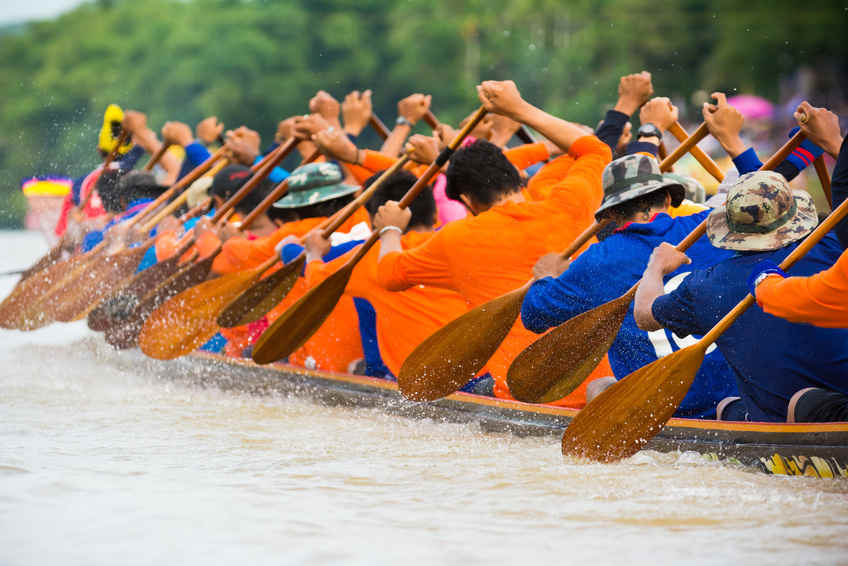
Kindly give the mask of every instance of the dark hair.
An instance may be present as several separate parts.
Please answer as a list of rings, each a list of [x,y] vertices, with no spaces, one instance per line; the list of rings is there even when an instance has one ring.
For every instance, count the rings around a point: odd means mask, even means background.
[[[97,180],[96,187],[104,207],[108,212],[115,213],[123,212],[130,203],[139,199],[156,198],[165,188],[157,184],[152,174],[141,171],[131,171],[127,173],[117,169],[110,169],[103,172]]]
[[[647,212],[653,208],[659,208],[663,206],[669,193],[668,188],[661,188],[644,195],[625,201],[613,206],[600,214],[604,216],[610,213],[619,215],[623,218],[627,219],[640,212]]]
[[[452,157],[446,173],[446,193],[449,198],[460,201],[460,195],[465,195],[483,205],[492,205],[504,195],[518,191],[522,186],[521,177],[516,169],[497,146],[483,140],[478,140],[468,146],[457,151]]]
[[[271,181],[266,178],[261,181],[234,207],[235,211],[243,215],[249,214],[254,209],[268,196],[273,189]]]
[[[400,201],[417,180],[413,174],[407,171],[398,171],[387,178],[365,205],[369,215],[373,217],[380,206],[388,201]],[[436,205],[431,186],[426,186],[411,203],[410,208],[412,215],[409,223],[410,227],[423,225],[431,228],[435,222],[436,214]],[[367,179],[363,185],[366,189],[381,176],[382,171]]]

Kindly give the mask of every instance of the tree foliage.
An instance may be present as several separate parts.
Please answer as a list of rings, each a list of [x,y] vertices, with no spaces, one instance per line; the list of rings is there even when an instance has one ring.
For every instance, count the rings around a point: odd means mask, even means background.
[[[154,128],[171,118],[193,123],[214,113],[229,126],[248,124],[270,140],[279,119],[306,111],[306,100],[322,87],[338,97],[353,89],[372,88],[377,112],[388,123],[395,117],[395,101],[412,92],[433,93],[433,110],[443,120],[457,121],[476,107],[475,83],[487,78],[516,80],[527,99],[569,119],[594,124],[615,100],[618,76],[643,69],[653,71],[657,92],[686,102],[696,89],[755,92],[776,100],[786,79],[803,65],[822,70],[818,86],[830,104],[841,103],[848,51],[841,34],[848,17],[840,2],[823,0],[803,9],[782,0],[738,2],[695,0],[664,3],[635,0],[411,0],[400,2],[385,0],[112,0],[83,5],[53,21],[39,22],[0,31],[0,90],[5,96],[0,111],[0,207],[3,193],[16,192],[21,178],[33,174],[83,174],[99,161],[93,149],[105,106],[110,102],[146,111]]]

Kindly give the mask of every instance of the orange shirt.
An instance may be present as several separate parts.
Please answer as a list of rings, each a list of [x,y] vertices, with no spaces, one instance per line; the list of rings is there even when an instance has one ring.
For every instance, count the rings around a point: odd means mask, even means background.
[[[503,153],[507,158],[517,169],[522,170],[534,164],[548,159],[549,153],[544,143],[523,144],[514,148],[505,149]],[[352,165],[349,169],[359,183],[363,183],[375,173],[389,168],[395,163],[397,159],[372,150],[363,150],[363,162],[361,166]],[[410,163],[404,167],[417,177],[421,177],[429,165]]]
[[[797,323],[807,323],[822,327],[833,328],[848,328],[848,251],[845,251],[832,267],[824,271],[808,277],[797,276],[785,278],[774,276],[767,277],[756,287],[756,300],[765,312]]]
[[[377,280],[379,248],[375,245],[358,263],[345,290],[346,295],[365,299],[373,306],[377,317],[376,328],[380,353],[384,363],[396,377],[403,361],[421,342],[444,325],[466,312],[468,308],[465,299],[457,292],[442,288],[418,285],[401,292],[390,292],[379,286]],[[306,278],[309,285],[314,286],[339,269],[357,250],[353,250],[327,263],[314,261],[307,265]],[[402,236],[403,248],[413,248],[427,241],[434,233],[409,232]]]
[[[275,246],[286,237],[290,235],[301,237],[323,222],[325,218],[309,218],[291,222],[285,224],[268,236],[251,240],[244,238],[232,238],[224,244],[222,250],[213,263],[212,272],[220,274],[225,274],[255,267],[266,261],[275,254]],[[366,210],[361,206],[339,227],[339,232],[348,232],[356,225],[362,222],[371,223]]]
[[[562,250],[594,221],[594,212],[602,200],[601,172],[611,158],[610,148],[593,136],[585,136],[574,142],[569,153],[571,159],[559,157],[544,167],[558,173],[550,177],[560,180],[550,190],[549,198],[540,201],[504,202],[478,215],[450,223],[426,242],[414,249],[388,254],[379,262],[378,275],[380,284],[389,290],[398,291],[417,284],[437,286],[458,291],[473,308],[513,290],[528,282],[537,259],[547,253]],[[506,373],[511,360],[539,336],[524,328],[519,318],[500,348],[487,364],[496,382],[496,395],[507,398]],[[580,389],[561,402],[570,406],[585,401],[585,389]],[[591,378],[613,374],[605,359]]]
[[[339,372],[346,372],[351,362],[364,357],[359,333],[358,318],[352,299],[344,296],[322,326],[302,347],[289,356],[289,363],[314,369]],[[266,251],[263,261],[275,253],[274,246],[287,235],[303,236],[310,230],[325,220],[325,218],[310,218],[288,223],[267,237],[248,242],[250,244],[260,242],[261,249]],[[269,324],[274,321],[310,289],[303,278],[299,278],[288,295],[265,316]],[[235,350],[240,352],[247,344],[255,342],[258,337],[252,328],[239,327],[229,330],[223,335],[234,340]],[[339,230],[345,231],[368,217],[364,209],[359,209]]]

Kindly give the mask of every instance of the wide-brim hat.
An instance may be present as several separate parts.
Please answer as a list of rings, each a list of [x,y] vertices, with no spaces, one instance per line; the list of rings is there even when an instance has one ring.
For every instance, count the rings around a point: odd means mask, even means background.
[[[758,171],[742,175],[728,191],[726,202],[707,217],[707,235],[713,245],[718,248],[741,251],[769,251],[781,248],[806,236],[819,224],[813,199],[806,191],[792,190],[783,176],[773,171]]]
[[[274,203],[275,208],[287,209],[298,208],[312,205],[349,195],[359,190],[359,186],[346,184],[341,182],[344,178],[344,174],[338,164],[333,162],[307,164],[294,170],[288,178],[288,191],[286,195]]]
[[[601,205],[595,212],[596,220],[602,220],[603,212],[619,204],[661,189],[667,189],[671,197],[671,206],[679,206],[685,198],[685,187],[677,179],[667,177],[660,172],[659,166],[656,160],[645,155],[633,154],[614,160],[605,167],[602,176],[604,195]]]

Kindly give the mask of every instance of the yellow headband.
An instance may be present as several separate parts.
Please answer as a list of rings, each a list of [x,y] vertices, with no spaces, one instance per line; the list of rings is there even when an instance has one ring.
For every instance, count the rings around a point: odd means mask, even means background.
[[[108,153],[113,150],[118,139],[114,132],[118,131],[119,127],[123,120],[123,112],[121,108],[114,104],[110,104],[105,111],[103,123],[99,134],[98,149]],[[132,148],[132,144],[129,140],[127,143],[119,148],[119,154],[125,154]]]

